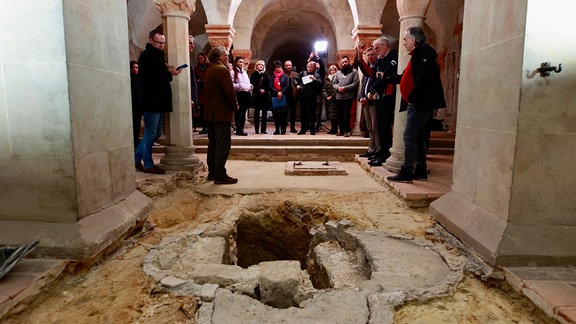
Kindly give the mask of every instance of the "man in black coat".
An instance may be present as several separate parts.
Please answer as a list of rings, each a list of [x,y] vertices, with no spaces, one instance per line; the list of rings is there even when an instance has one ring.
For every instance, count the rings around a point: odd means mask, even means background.
[[[316,62],[312,61],[308,61],[306,71],[302,71],[295,79],[296,86],[298,93],[298,97],[300,101],[301,113],[301,129],[298,133],[298,135],[303,135],[309,130],[311,135],[315,135],[316,109],[317,103],[316,105],[317,96],[321,93],[323,85],[321,77],[316,71]]]
[[[400,90],[402,97],[400,111],[407,111],[406,125],[403,136],[405,151],[404,161],[398,174],[387,178],[391,181],[406,182],[411,183],[413,179],[420,180],[427,180],[425,129],[435,109],[444,108],[446,104],[440,76],[440,71],[437,61],[437,53],[426,41],[426,35],[421,27],[411,27],[406,30],[403,39],[403,45],[410,54],[411,58],[400,80]]]
[[[160,174],[166,171],[155,165],[152,156],[152,147],[154,142],[161,136],[163,117],[164,113],[172,111],[172,98],[170,81],[172,81],[173,75],[177,75],[183,70],[178,70],[174,68],[168,69],[164,58],[165,36],[154,29],[149,35],[149,43],[146,44],[146,49],[141,53],[138,64],[142,82],[143,92],[143,103],[144,131],[142,140],[135,151],[135,157],[136,169],[148,173],[153,173]]]

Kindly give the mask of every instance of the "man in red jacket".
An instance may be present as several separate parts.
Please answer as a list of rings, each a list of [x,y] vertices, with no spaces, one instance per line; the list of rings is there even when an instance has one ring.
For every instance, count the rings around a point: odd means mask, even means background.
[[[406,30],[403,39],[403,45],[410,54],[411,58],[400,79],[400,90],[402,98],[400,111],[407,111],[406,125],[403,136],[405,151],[404,161],[398,174],[387,178],[391,181],[411,183],[413,179],[418,180],[427,180],[425,129],[435,109],[442,108],[446,106],[437,58],[437,53],[426,41],[426,35],[421,27],[411,27]]]
[[[213,48],[209,53],[208,57],[210,64],[204,76],[205,94],[206,98],[205,107],[205,120],[207,124],[208,138],[207,165],[208,163],[208,180],[214,180],[214,184],[234,184],[238,182],[238,179],[228,176],[225,165],[228,158],[231,146],[231,124],[233,120],[234,112],[239,109],[235,92],[227,65],[228,61],[228,54],[223,46]]]

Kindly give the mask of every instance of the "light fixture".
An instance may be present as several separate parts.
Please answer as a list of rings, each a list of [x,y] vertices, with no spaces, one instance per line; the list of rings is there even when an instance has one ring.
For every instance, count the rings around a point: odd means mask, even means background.
[[[314,50],[318,55],[320,58],[328,57],[328,41],[324,40],[319,40],[314,43]]]

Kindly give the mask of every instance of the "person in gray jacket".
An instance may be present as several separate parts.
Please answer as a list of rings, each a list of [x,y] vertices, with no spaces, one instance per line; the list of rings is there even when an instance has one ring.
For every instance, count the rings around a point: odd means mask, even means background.
[[[339,121],[340,133],[337,135],[348,137],[350,136],[350,117],[352,104],[355,99],[359,83],[359,77],[356,69],[352,68],[349,58],[347,56],[343,56],[340,61],[340,70],[334,75],[333,82],[333,86],[336,91],[336,103],[339,113]]]

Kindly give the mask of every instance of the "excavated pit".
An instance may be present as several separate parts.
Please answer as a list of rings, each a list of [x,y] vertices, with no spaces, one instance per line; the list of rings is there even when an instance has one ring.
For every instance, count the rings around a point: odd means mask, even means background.
[[[359,274],[351,277],[358,277],[364,280],[369,279],[369,267],[364,256],[356,251],[347,251],[334,240],[325,242],[319,237],[314,238],[311,232],[316,233],[321,232],[316,227],[320,225],[313,222],[314,217],[299,214],[301,216],[287,215],[280,215],[276,217],[269,215],[262,216],[242,215],[236,224],[236,233],[230,236],[229,244],[237,249],[236,257],[232,256],[237,265],[245,269],[263,262],[282,261],[294,260],[300,262],[300,269],[307,272],[314,288],[319,289],[334,288],[334,284],[322,263],[329,262],[345,270],[340,272],[355,273]],[[327,218],[321,217],[322,221]]]
[[[322,206],[301,205],[284,202],[275,208],[252,210],[245,210],[241,213],[228,213],[230,218],[214,228],[186,233],[164,239],[159,245],[151,250],[145,259],[144,270],[169,290],[179,294],[191,294],[200,296],[202,300],[211,302],[222,288],[236,295],[245,295],[257,300],[261,303],[279,309],[298,307],[305,301],[326,293],[341,291],[361,291],[365,295],[373,292],[406,290],[421,296],[442,293],[460,276],[460,270],[454,273],[439,254],[431,249],[427,241],[415,241],[409,238],[391,236],[383,232],[366,232],[355,230],[352,221],[334,219],[330,211]],[[424,267],[414,267],[412,262],[423,262]]]
[[[237,265],[243,268],[247,268],[253,265],[268,261],[293,260],[299,261],[302,269],[306,269],[307,258],[310,246],[311,236],[308,232],[308,225],[301,222],[297,223],[293,222],[289,223],[284,221],[270,221],[270,218],[265,216],[267,220],[264,224],[261,217],[242,216],[236,225]]]

